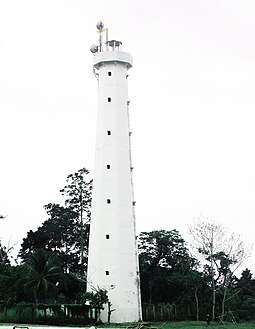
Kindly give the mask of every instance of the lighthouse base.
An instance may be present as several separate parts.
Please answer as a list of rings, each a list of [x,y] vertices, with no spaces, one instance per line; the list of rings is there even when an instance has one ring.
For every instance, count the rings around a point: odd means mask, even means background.
[[[126,309],[128,308],[122,309],[118,308],[116,309],[111,305],[109,309],[109,305],[105,304],[104,306],[104,310],[101,310],[100,319],[103,323],[122,323],[139,322],[143,320],[140,318],[136,308],[130,309],[132,308]]]

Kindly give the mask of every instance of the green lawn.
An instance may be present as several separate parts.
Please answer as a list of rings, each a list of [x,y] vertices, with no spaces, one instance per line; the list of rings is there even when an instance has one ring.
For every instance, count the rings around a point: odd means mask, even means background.
[[[230,323],[210,323],[210,325],[207,325],[205,321],[181,321],[177,322],[167,322],[161,323],[157,322],[153,323],[144,323],[143,325],[139,324],[139,325],[132,323],[134,324],[114,324],[116,325],[110,324],[101,326],[101,325],[97,327],[99,329],[100,327],[105,328],[109,327],[110,328],[108,329],[116,327],[114,328],[147,329],[248,329],[252,328],[255,329],[255,322],[235,323],[236,324]]]
[[[247,329],[251,328],[255,329],[255,323],[234,323],[236,324],[230,323],[224,323],[226,324],[218,323],[210,323],[210,325],[207,325],[206,322],[196,322],[189,321],[187,322],[170,322],[160,325],[161,324],[155,325],[155,328],[162,329],[173,329],[177,328],[188,329],[211,329],[209,328],[216,329],[225,329],[223,328],[230,329]]]

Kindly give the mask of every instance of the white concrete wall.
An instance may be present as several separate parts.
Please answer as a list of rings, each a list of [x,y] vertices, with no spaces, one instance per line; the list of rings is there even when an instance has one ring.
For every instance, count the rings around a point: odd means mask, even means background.
[[[94,57],[94,62],[99,74],[98,105],[97,130],[94,175],[92,207],[92,215],[90,233],[88,271],[87,278],[88,282],[87,289],[91,291],[91,286],[105,288],[108,292],[109,299],[112,304],[112,309],[116,309],[111,315],[111,322],[128,322],[141,320],[141,311],[140,288],[138,266],[133,193],[130,151],[129,120],[127,103],[128,97],[127,70],[132,64],[132,59],[129,54],[117,51],[100,53]],[[107,308],[102,314],[102,321],[107,321]],[[111,131],[111,135],[107,135],[107,131]],[[109,164],[111,169],[106,169]],[[106,203],[109,198],[111,203]],[[107,270],[110,275],[105,275]],[[111,71],[111,77],[107,73]],[[108,97],[112,99],[108,103]],[[109,239],[105,238],[109,234]]]

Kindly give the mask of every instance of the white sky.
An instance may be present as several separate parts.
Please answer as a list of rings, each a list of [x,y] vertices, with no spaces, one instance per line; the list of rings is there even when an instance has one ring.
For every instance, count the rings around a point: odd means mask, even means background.
[[[252,242],[255,229],[255,159],[254,151],[255,137],[255,0],[125,0],[120,1],[114,0],[0,0],[0,214],[9,216],[0,223],[0,236],[6,245],[11,238],[11,243],[20,243],[30,229],[34,230],[48,217],[42,206],[50,202],[62,203],[63,199],[59,192],[65,183],[66,176],[85,166],[93,175],[93,170],[97,101],[97,83],[92,71],[93,57],[89,50],[91,44],[99,42],[95,24],[101,19],[109,29],[109,38],[123,41],[123,50],[131,53],[134,59],[134,67],[130,70],[129,87],[132,140],[132,155],[134,167],[134,183],[138,232],[156,229],[177,229],[186,240],[187,228],[201,215],[228,226],[230,230],[243,235],[245,241]],[[249,268],[255,271],[254,257]]]

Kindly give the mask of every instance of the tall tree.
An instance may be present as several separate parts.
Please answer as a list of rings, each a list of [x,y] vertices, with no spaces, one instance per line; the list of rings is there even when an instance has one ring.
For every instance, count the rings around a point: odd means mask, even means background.
[[[86,233],[86,240],[88,234],[89,228],[89,224],[91,213],[91,202],[92,184],[92,180],[86,180],[86,176],[90,173],[86,168],[82,168],[73,174],[67,176],[66,184],[63,189],[59,191],[66,197],[65,204],[67,207],[76,213],[79,219],[80,231],[80,258],[81,264],[83,264],[85,255],[84,240],[84,236]],[[84,233],[84,228],[86,229]],[[85,228],[84,226],[85,222]]]
[[[224,320],[225,313],[225,305],[227,298],[228,289],[232,283],[234,274],[240,267],[250,254],[250,248],[247,247],[241,239],[241,235],[232,233],[231,235],[226,235],[224,240],[225,242],[224,247],[224,251],[215,254],[215,262],[217,267],[218,273],[218,280],[220,284],[222,292],[221,311],[221,315]]]
[[[27,237],[23,239],[19,255],[23,260],[30,253],[39,249],[44,249],[50,251],[54,251],[58,256],[62,263],[65,272],[84,272],[84,266],[87,264],[82,264],[82,268],[79,260],[80,246],[80,227],[77,223],[77,213],[70,209],[56,204],[49,203],[45,208],[49,217],[35,232],[31,230],[27,233]]]
[[[161,231],[143,232],[140,234],[138,242],[139,252],[139,259],[141,275],[141,284],[142,300],[150,303],[167,302],[175,302],[183,296],[186,287],[182,278],[194,267],[195,263],[194,259],[190,257],[184,241],[177,230],[168,231],[160,230]]]
[[[216,295],[216,291],[217,285],[221,288],[222,292],[221,311],[221,315],[224,319],[225,309],[225,305],[227,290],[235,271],[242,263],[246,257],[247,253],[244,245],[240,238],[240,236],[233,233],[229,234],[226,228],[222,225],[207,221],[199,220],[193,225],[189,229],[192,239],[192,246],[197,253],[196,254],[200,259],[204,265],[205,270],[211,278],[212,298],[212,320],[215,319]]]
[[[197,221],[194,225],[189,228],[189,231],[193,239],[192,241],[192,245],[206,263],[205,267],[209,276],[211,277],[212,297],[212,312],[211,316],[213,321],[215,318],[216,293],[215,277],[216,273],[215,254],[223,250],[223,243],[224,243],[222,238],[225,234],[225,230],[221,226],[216,224],[203,221]]]

